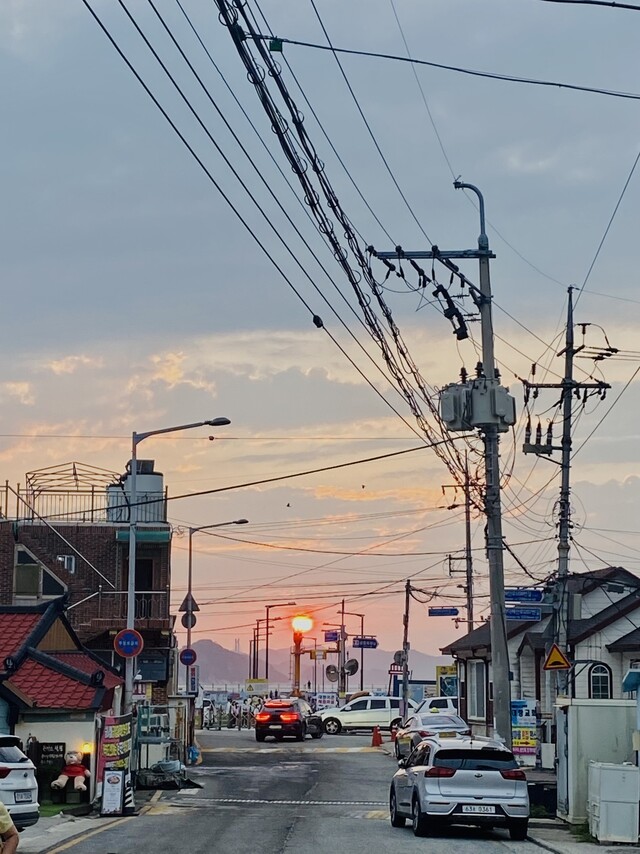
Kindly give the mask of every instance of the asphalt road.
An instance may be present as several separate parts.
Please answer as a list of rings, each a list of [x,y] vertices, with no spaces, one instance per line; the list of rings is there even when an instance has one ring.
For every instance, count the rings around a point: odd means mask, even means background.
[[[540,849],[528,842],[512,843],[505,831],[486,832],[471,828],[446,829],[427,840],[415,838],[410,828],[392,829],[388,819],[389,782],[396,766],[395,759],[370,746],[370,735],[342,735],[297,743],[292,741],[256,743],[252,732],[212,731],[198,735],[203,751],[203,763],[188,773],[200,787],[161,793],[146,807],[142,815],[117,822],[98,832],[88,833],[49,851],[76,854],[158,854],[162,852],[188,852],[192,854],[244,854],[248,852],[272,854],[394,854],[428,849],[429,854],[476,854],[479,844],[487,852],[539,854]]]

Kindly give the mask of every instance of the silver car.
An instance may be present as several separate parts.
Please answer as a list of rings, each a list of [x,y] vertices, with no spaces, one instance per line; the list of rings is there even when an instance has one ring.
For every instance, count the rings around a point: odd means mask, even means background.
[[[415,714],[398,727],[395,738],[395,754],[398,759],[409,755],[418,744],[426,738],[433,737],[454,737],[462,735],[472,735],[468,724],[457,715],[427,713],[425,714]]]
[[[458,738],[426,738],[412,751],[408,758],[399,760],[399,769],[393,777],[390,792],[390,819],[393,827],[403,827],[410,818],[415,836],[426,836],[435,823],[466,824],[488,827],[500,826],[508,828],[512,840],[524,840],[527,834],[529,815],[529,799],[525,773],[519,768],[512,752],[501,743],[493,739],[463,736]]]

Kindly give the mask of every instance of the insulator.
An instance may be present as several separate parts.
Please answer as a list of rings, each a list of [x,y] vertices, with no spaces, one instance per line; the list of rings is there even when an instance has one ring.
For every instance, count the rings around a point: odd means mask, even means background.
[[[530,444],[531,438],[531,421],[530,417],[529,417],[526,424],[525,431],[525,442],[526,444]]]
[[[548,425],[547,430],[546,438],[547,446],[551,448],[553,436],[553,425],[551,421]]]
[[[541,424],[539,421],[536,430],[536,436],[535,443],[536,445],[540,445],[542,441],[542,431]]]

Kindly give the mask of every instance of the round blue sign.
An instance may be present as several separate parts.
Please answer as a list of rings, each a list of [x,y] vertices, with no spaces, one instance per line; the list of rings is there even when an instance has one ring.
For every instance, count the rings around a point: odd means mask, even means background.
[[[119,655],[125,658],[131,658],[137,656],[142,650],[144,646],[144,642],[140,633],[134,629],[125,629],[118,632],[114,639],[114,649]]]
[[[197,655],[194,649],[188,648],[184,648],[180,653],[179,659],[182,664],[186,666],[190,666],[194,664],[197,659]]]

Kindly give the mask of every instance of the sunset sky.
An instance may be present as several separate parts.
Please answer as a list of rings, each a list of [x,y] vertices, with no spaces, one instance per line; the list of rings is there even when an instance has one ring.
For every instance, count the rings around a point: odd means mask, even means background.
[[[411,644],[431,654],[464,631],[448,618],[427,618],[428,603],[463,607],[464,500],[443,463],[424,445],[410,408],[373,364],[383,365],[347,280],[306,212],[301,192],[212,0],[153,0],[156,8],[207,86],[205,94],[146,0],[126,4],[208,130],[256,198],[251,200],[115,0],[87,0],[193,150],[189,151],[125,64],[83,3],[61,0],[11,0],[0,5],[0,55],[2,127],[0,259],[5,311],[1,348],[0,477],[15,485],[30,471],[74,460],[122,473],[129,458],[131,434],[226,415],[231,426],[166,436],[140,444],[139,458],[154,458],[172,497],[174,606],[186,593],[187,528],[244,518],[250,523],[194,536],[194,592],[201,609],[194,635],[247,650],[252,627],[267,603],[294,600],[320,623],[335,623],[341,598],[388,650],[402,645],[403,583],[411,577],[423,602],[412,602]],[[287,43],[276,59],[336,195],[366,248],[475,249],[480,225],[472,197],[452,188],[458,175],[484,192],[491,248],[496,352],[503,380],[517,400],[519,425],[502,439],[504,534],[528,572],[505,556],[507,583],[531,585],[555,571],[559,466],[521,454],[525,414],[520,378],[559,382],[568,285],[576,286],[576,323],[586,323],[585,345],[618,348],[625,356],[599,361],[576,359],[576,378],[604,379],[612,386],[606,398],[575,408],[572,571],[617,564],[636,572],[639,559],[638,323],[637,248],[640,84],[634,74],[640,16],[624,9],[518,0],[247,0],[262,29],[294,41],[327,46],[317,11],[335,47],[414,58],[445,66],[539,81],[515,82],[369,56],[337,54],[375,143],[331,52]],[[462,366],[474,372],[480,327],[468,296],[462,301],[473,339],[457,343],[429,288],[418,294],[415,271],[404,264],[408,284],[376,263],[375,272],[413,360],[432,389],[457,380]],[[476,619],[487,615],[487,568],[483,550],[483,517],[473,511]],[[556,391],[544,391],[532,405],[533,424],[553,418],[556,441],[562,428]],[[287,646],[291,631],[283,618],[274,624],[273,646]],[[257,168],[252,166],[220,116],[224,115]],[[476,262],[461,262],[466,276],[477,282]],[[586,91],[537,83],[563,83],[610,93]],[[305,235],[306,247],[273,196]],[[436,266],[438,281],[448,288],[450,276]],[[350,616],[347,629],[354,634],[360,621]]]

